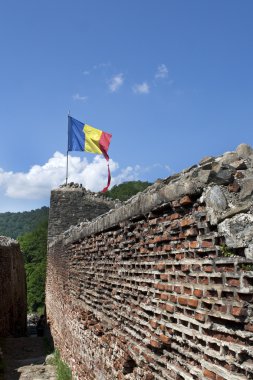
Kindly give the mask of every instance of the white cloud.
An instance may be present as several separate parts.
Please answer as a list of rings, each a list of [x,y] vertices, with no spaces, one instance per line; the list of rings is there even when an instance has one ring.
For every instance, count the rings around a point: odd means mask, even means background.
[[[133,92],[139,94],[147,94],[151,91],[150,90],[149,86],[147,82],[144,82],[140,84],[135,84],[133,87]]]
[[[173,171],[169,165],[165,165],[165,169],[169,172],[172,173]]]
[[[65,183],[66,171],[66,157],[61,153],[57,152],[43,165],[35,165],[27,172],[6,172],[0,168],[0,190],[6,197],[14,199],[33,200],[45,199],[49,197],[51,189],[57,187],[61,184]],[[69,155],[69,182],[82,183],[85,188],[94,191],[101,191],[107,183],[107,162],[101,155],[95,155],[92,161],[89,163],[86,157],[82,158]],[[133,167],[130,166],[113,175],[119,168],[118,163],[110,159],[110,168],[112,176],[111,186],[127,181],[139,179],[142,171],[141,167],[137,165]]]
[[[93,68],[94,70],[106,68],[111,66],[111,63],[110,62],[104,63],[103,62],[98,64],[97,64],[93,66]]]
[[[84,70],[83,73],[83,75],[90,75],[90,71],[86,70]]]
[[[112,179],[112,185],[117,185],[124,182],[129,181],[134,181],[139,179],[141,174],[141,168],[139,165],[135,165],[134,167],[129,166],[122,170],[121,171],[117,176]]]
[[[160,79],[169,77],[168,76],[168,69],[166,65],[164,64],[160,64],[157,69],[157,71],[155,75],[155,78]]]
[[[122,73],[116,74],[118,75],[113,76],[109,82],[109,88],[110,92],[114,92],[118,91],[121,86],[122,86],[124,82],[124,78]]]
[[[82,96],[78,93],[77,93],[72,96],[72,97],[74,101],[81,101],[86,102],[88,98],[87,96]]]

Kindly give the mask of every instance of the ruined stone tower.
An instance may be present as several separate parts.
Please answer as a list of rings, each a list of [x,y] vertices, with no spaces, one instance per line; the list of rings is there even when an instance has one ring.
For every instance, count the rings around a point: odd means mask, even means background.
[[[116,206],[117,203],[97,193],[93,193],[76,184],[71,184],[56,189],[51,192],[50,207],[49,215],[48,238],[49,242],[72,226],[79,224],[80,222],[89,221],[100,215],[105,213]]]

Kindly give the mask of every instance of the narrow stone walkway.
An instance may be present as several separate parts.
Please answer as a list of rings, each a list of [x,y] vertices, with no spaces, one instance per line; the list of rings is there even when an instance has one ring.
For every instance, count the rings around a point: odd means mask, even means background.
[[[11,337],[3,339],[3,354],[5,367],[4,380],[56,380],[55,368],[46,358],[44,340],[43,338],[32,335],[33,336],[16,338]]]

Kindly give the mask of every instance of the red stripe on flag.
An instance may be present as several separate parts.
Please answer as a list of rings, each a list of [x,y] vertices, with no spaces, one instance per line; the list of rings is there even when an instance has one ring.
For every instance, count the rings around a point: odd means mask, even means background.
[[[102,152],[107,161],[109,161],[109,157],[107,153],[110,143],[110,142],[112,135],[108,133],[102,131],[102,133],[99,141],[99,145],[100,149]]]
[[[102,192],[106,192],[108,189],[110,185],[111,179],[111,175],[109,165],[108,163],[108,180],[107,185],[102,191]]]

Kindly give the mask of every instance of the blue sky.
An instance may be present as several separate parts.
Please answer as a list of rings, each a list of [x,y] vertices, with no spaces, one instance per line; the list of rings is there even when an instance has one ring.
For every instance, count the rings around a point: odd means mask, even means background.
[[[70,1],[62,0],[11,0],[0,3],[0,39],[1,43],[0,78],[1,128],[0,151],[0,212],[29,210],[49,204],[50,189],[64,183],[67,140],[67,115],[69,110],[74,118],[113,134],[109,154],[111,158],[112,185],[128,180],[136,179],[152,181],[166,177],[196,163],[205,156],[215,156],[234,149],[242,142],[252,144],[253,98],[253,25],[252,21],[253,5],[252,0],[127,0],[74,0]],[[90,154],[73,153],[70,162],[70,178],[95,191],[102,189],[106,183],[106,164],[103,158]]]

